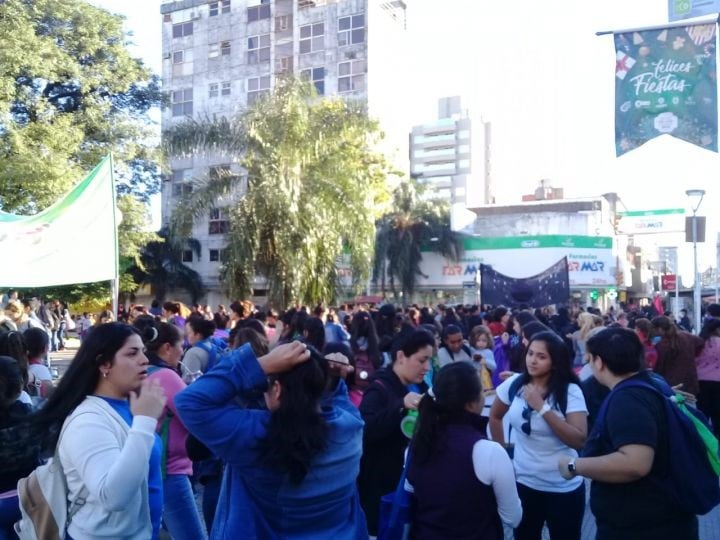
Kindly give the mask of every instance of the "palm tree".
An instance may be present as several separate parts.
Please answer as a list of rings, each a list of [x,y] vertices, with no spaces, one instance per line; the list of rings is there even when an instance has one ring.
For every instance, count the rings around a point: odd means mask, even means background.
[[[192,195],[184,200],[174,213],[174,227],[180,236],[189,234],[194,220],[203,216],[216,204],[226,206],[229,223],[228,244],[221,278],[230,296],[239,297],[251,293],[253,281],[258,276],[266,279],[271,303],[284,307],[293,302],[314,303],[332,301],[338,286],[337,263],[343,253],[349,253],[354,282],[362,284],[370,273],[374,230],[373,205],[385,188],[388,169],[385,158],[373,149],[381,136],[377,125],[358,104],[338,99],[317,99],[312,85],[290,78],[279,81],[272,95],[259,100],[249,109],[230,119],[193,120],[165,132],[166,149],[170,155],[187,155],[201,152],[221,154],[244,168],[248,175],[242,176],[225,171],[194,182]]]
[[[140,256],[142,265],[136,265],[129,270],[138,284],[150,286],[156,299],[163,301],[170,290],[184,289],[190,294],[193,304],[204,294],[204,286],[200,275],[182,262],[183,251],[190,248],[198,257],[201,249],[200,243],[195,239],[191,238],[181,242],[172,241],[168,229],[162,229],[157,233],[161,240],[149,242],[143,249]]]
[[[396,293],[396,282],[399,286],[405,302],[409,301],[415,291],[418,277],[427,277],[421,270],[422,254],[424,250],[434,251],[445,257],[454,261],[459,260],[463,249],[461,236],[451,230],[449,204],[440,201],[422,200],[418,195],[418,185],[411,181],[404,181],[393,191],[393,210],[381,217],[376,224],[375,251],[372,282],[377,285],[379,281],[382,293],[386,292],[386,278],[391,292]]]

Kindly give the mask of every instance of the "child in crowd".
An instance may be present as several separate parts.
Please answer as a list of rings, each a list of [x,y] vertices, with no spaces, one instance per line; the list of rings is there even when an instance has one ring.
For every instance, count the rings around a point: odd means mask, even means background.
[[[491,379],[491,374],[496,370],[496,364],[494,354],[492,347],[493,343],[492,333],[488,327],[483,325],[479,325],[474,327],[471,331],[469,338],[473,361],[481,375],[483,390],[485,394],[491,393],[494,389]]]

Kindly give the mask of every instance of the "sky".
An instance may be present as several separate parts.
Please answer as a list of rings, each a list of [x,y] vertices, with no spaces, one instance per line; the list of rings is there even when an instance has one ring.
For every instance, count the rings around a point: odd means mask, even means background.
[[[441,0],[408,0],[408,35],[413,53],[407,65],[417,83],[412,96],[416,125],[436,119],[437,98],[450,95],[462,95],[464,106],[492,123],[491,174],[497,203],[518,203],[522,194],[533,192],[540,179],[550,179],[552,186],[564,188],[566,198],[597,196],[609,192],[617,192],[628,211],[688,207],[685,189],[706,189],[706,195],[698,214],[708,216],[707,240],[699,249],[700,269],[716,264],[716,240],[720,222],[713,211],[720,203],[719,155],[667,136],[655,139],[617,159],[614,144],[614,80],[615,54],[612,35],[597,37],[595,32],[659,25],[667,22],[667,0],[604,0],[600,2],[583,2],[576,0]],[[132,52],[158,73],[161,67],[161,21],[158,0],[90,0],[94,4],[126,17],[126,29],[134,34]],[[692,245],[680,245],[680,271],[686,284],[692,282]]]

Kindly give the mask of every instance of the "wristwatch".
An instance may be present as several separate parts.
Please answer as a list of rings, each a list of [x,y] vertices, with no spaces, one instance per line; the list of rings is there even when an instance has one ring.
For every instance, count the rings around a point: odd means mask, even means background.
[[[544,402],[542,407],[541,408],[538,412],[538,414],[541,418],[545,414],[551,410],[551,409],[550,405],[546,402]]]
[[[576,468],[576,459],[578,458],[573,457],[568,463],[567,465],[568,471],[572,476],[576,476],[577,473]]]

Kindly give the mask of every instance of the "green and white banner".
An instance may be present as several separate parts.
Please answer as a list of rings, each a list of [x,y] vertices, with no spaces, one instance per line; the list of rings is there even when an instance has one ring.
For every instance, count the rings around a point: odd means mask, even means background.
[[[38,214],[30,216],[15,215],[0,211],[0,252],[4,258],[0,267],[0,287],[38,287],[102,281],[114,279],[117,273],[117,244],[116,211],[112,165],[112,159],[109,155],[85,178],[56,203]]]
[[[718,151],[717,126],[716,23],[640,31],[633,31],[615,34],[616,63],[615,70],[615,85],[616,107],[615,114],[616,152],[619,156],[660,135],[668,134],[709,150]]]

